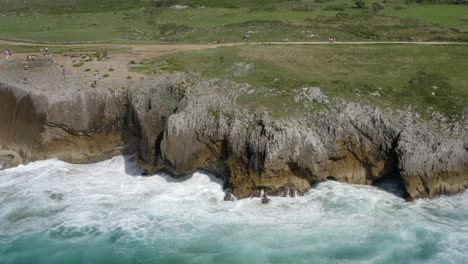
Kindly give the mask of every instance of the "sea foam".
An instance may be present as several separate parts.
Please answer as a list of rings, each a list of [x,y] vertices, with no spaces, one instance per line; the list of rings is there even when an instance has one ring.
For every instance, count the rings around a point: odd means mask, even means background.
[[[468,194],[464,193],[456,196],[410,202],[374,187],[350,185],[330,181],[320,184],[301,197],[272,197],[269,205],[262,205],[259,198],[245,199],[233,202],[223,202],[224,193],[221,180],[198,172],[183,179],[174,179],[166,175],[143,177],[128,157],[116,157],[100,163],[85,165],[72,165],[56,160],[41,161],[0,172],[0,263],[465,263],[468,258]]]

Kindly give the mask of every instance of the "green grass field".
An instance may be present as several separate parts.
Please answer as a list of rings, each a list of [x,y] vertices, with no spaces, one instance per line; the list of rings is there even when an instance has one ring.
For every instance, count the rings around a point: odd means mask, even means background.
[[[339,40],[347,41],[371,39],[376,40],[410,40],[416,38],[422,38],[426,40],[445,40],[468,41],[468,5],[435,5],[407,4],[402,0],[388,1],[381,5],[385,8],[377,14],[372,13],[372,0],[366,1],[365,8],[357,9],[352,0],[276,0],[272,1],[260,0],[240,0],[232,1],[210,0],[105,0],[101,1],[81,0],[26,0],[22,1],[0,0],[0,37],[36,41],[61,42],[83,42],[104,41],[111,42],[202,43],[221,41],[229,42],[240,41],[243,35],[250,34],[255,41],[280,41],[286,38],[296,41],[324,41],[330,36],[337,36]],[[176,4],[188,7],[181,9],[171,8]]]
[[[423,113],[430,107],[436,111],[452,117],[459,115],[468,104],[468,79],[465,74],[468,67],[468,49],[464,46],[371,45],[307,46],[254,45],[248,46],[229,47],[192,52],[185,52],[147,62],[143,65],[136,66],[138,70],[151,74],[167,70],[180,70],[199,72],[205,77],[228,79],[251,84],[256,91],[254,94],[241,96],[239,100],[241,104],[255,108],[262,106],[280,115],[298,113],[303,110],[292,100],[304,87],[319,87],[332,98],[342,97],[348,100],[385,107],[404,109],[411,105]]]
[[[20,1],[10,0],[0,0],[0,11],[7,13],[12,12],[23,13],[23,14],[40,12],[43,13],[54,13],[58,14],[67,13],[94,12],[135,9],[140,7],[149,6],[152,1],[138,0],[24,0]]]
[[[468,17],[466,17],[464,21],[463,17],[468,16],[468,6],[450,5],[411,5],[406,8],[400,10],[392,9],[388,9],[382,12],[386,15],[406,17],[418,19],[425,21],[442,25],[447,26],[454,27],[468,24]]]

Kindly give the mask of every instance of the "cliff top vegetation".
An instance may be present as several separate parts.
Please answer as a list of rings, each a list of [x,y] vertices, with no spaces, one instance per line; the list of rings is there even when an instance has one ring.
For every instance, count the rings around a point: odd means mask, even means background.
[[[228,47],[198,51],[183,52],[147,61],[132,68],[136,71],[153,74],[171,71],[199,72],[203,77],[229,79],[238,82],[251,84],[252,88],[250,92],[239,97],[239,104],[254,108],[263,107],[282,116],[302,113],[303,109],[296,103],[295,98],[306,87],[319,87],[330,98],[342,98],[351,101],[398,109],[406,109],[410,106],[416,111],[425,115],[437,112],[450,117],[460,116],[468,104],[468,80],[465,73],[468,68],[468,50],[465,45],[446,46],[412,45],[321,45],[317,46],[277,45],[255,45]]]

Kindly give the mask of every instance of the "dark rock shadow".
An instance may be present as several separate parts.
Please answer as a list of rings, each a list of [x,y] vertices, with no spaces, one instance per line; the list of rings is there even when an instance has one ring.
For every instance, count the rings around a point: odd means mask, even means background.
[[[409,196],[406,189],[405,184],[399,172],[397,171],[386,175],[379,179],[375,181],[371,184],[379,189],[395,195],[402,198],[407,199]]]
[[[127,174],[134,177],[141,176],[144,174],[144,171],[137,167],[135,160],[135,155],[126,155],[124,156],[125,164],[125,170],[126,174]]]

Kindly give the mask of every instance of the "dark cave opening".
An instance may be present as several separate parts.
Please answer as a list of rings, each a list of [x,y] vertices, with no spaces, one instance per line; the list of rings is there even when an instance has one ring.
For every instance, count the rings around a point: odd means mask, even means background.
[[[337,179],[333,176],[328,176],[326,179],[330,181],[337,181]]]
[[[402,177],[399,171],[394,171],[376,180],[372,183],[372,185],[382,190],[395,195],[397,196],[405,199],[409,197],[409,195],[406,189],[406,187]]]
[[[385,161],[384,171],[388,173],[376,180],[373,180],[372,185],[382,190],[390,193],[402,198],[406,199],[410,198],[406,188],[405,183],[401,175],[399,167],[399,159],[397,151],[398,143],[400,137],[399,133],[393,140],[391,147],[388,154],[388,158],[386,162]]]

